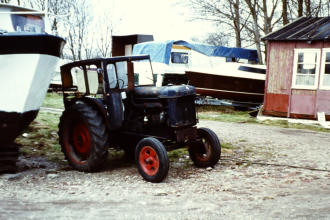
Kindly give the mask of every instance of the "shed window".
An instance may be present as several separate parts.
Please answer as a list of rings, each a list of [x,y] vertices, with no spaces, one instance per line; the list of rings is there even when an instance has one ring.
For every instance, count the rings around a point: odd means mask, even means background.
[[[323,50],[322,59],[321,68],[322,66],[321,73],[321,83],[320,88],[323,89],[330,89],[330,48],[324,48]]]
[[[295,49],[294,67],[293,86],[294,88],[311,89],[315,89],[317,88],[318,76],[319,68],[320,50],[312,49],[297,49],[296,51]]]

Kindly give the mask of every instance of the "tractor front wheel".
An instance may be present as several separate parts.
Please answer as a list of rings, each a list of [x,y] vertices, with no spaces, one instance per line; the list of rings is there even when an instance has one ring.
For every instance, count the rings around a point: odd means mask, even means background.
[[[143,138],[137,145],[135,155],[135,159],[139,172],[143,178],[147,181],[156,183],[161,181],[166,178],[169,168],[169,161],[168,157],[167,152],[163,144],[158,140],[154,138]]]
[[[219,161],[221,153],[221,147],[220,142],[216,134],[211,130],[207,128],[199,128],[197,132],[198,132],[198,141],[191,144],[191,145],[188,149],[191,160],[194,162],[195,166],[200,167],[211,167],[213,166]]]
[[[60,119],[59,130],[59,138],[62,151],[64,153],[65,157],[73,168],[79,170],[79,171],[90,172],[99,170],[103,165],[107,157],[108,151],[108,135],[103,118],[98,111],[85,104],[74,104],[64,111]]]

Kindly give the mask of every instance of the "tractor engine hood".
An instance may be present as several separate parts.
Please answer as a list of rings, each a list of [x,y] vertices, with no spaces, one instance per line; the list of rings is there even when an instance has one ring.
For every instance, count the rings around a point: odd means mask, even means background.
[[[160,92],[160,98],[175,98],[185,96],[194,95],[196,94],[195,87],[188,85],[177,85],[173,86],[163,86]]]
[[[177,85],[173,86],[164,86],[160,87],[150,86],[136,87],[135,90],[135,95],[139,98],[176,98],[186,96],[194,95],[196,94],[195,87],[188,85]]]

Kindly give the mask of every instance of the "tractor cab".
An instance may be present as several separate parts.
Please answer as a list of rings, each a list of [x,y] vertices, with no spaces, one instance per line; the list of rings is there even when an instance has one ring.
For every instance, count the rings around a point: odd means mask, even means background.
[[[71,105],[78,99],[105,105],[107,110],[106,114],[109,115],[109,130],[117,130],[125,126],[127,130],[139,130],[142,124],[136,122],[137,118],[142,118],[141,114],[147,114],[149,120],[157,118],[150,115],[159,114],[167,108],[172,114],[163,114],[159,120],[164,121],[164,117],[168,117],[170,126],[175,127],[193,125],[197,123],[194,103],[195,95],[195,91],[194,87],[187,85],[181,85],[156,87],[154,81],[154,77],[149,56],[140,56],[118,57],[103,59],[95,59],[75,62],[67,64],[61,67],[61,72],[65,106]]]
[[[149,56],[133,56],[131,57],[122,57],[93,59],[74,62],[62,66],[61,69],[62,87],[64,96],[64,104],[67,107],[74,103],[78,100],[82,100],[96,104],[104,104],[109,112],[103,113],[110,115],[109,129],[114,130],[118,129],[123,126],[125,105],[125,100],[132,96],[136,88],[155,88],[152,69]],[[150,90],[150,97],[156,94]]]

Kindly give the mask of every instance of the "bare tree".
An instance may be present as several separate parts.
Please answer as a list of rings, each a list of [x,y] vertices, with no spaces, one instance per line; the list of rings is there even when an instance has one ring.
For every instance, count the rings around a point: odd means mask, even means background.
[[[289,19],[290,21],[294,20],[298,17],[307,16],[315,17],[324,16],[329,16],[329,4],[330,6],[329,0],[313,0],[315,1],[307,0],[298,0],[297,2],[295,1],[288,1],[288,9]]]
[[[97,40],[96,44],[98,51],[98,56],[105,57],[111,56],[112,37],[113,31],[113,25],[111,21],[111,15],[109,12],[105,11],[104,12],[103,16],[99,16],[97,22],[96,28],[101,31],[96,35]]]
[[[241,6],[241,0],[207,0],[203,1],[197,0],[189,0],[189,4],[192,6],[193,10],[197,12],[198,16],[197,16],[192,19],[208,20],[214,22],[219,27],[223,27],[224,25],[228,27],[234,31],[235,35],[235,43],[236,47],[242,47],[242,32],[246,24],[249,15],[245,13]],[[221,28],[222,30],[229,29],[225,27],[226,28]]]
[[[229,39],[232,38],[232,35],[227,35],[221,32],[210,32],[212,33],[207,33],[205,36],[201,37],[191,37],[192,41],[197,42],[205,43],[206,44],[216,46],[225,46],[229,47]]]
[[[85,42],[89,39],[88,35],[90,34],[89,29],[89,25],[91,24],[92,18],[91,14],[89,12],[90,5],[87,2],[87,0],[71,0],[70,15],[67,20],[65,25],[67,30],[67,46],[71,57],[74,61],[83,59],[85,57],[83,53],[84,51],[83,46],[91,46]]]
[[[262,62],[262,52],[267,49],[262,50],[261,36],[271,32],[276,25],[282,20],[281,14],[278,13],[279,9],[278,8],[280,0],[275,0],[271,2],[264,0],[208,0],[204,1],[196,0],[189,0],[195,10],[200,16],[196,19],[209,20],[216,23],[223,30],[228,29],[235,37],[235,43],[236,47],[242,47],[242,43],[245,42],[248,44],[255,44],[258,54],[260,62]],[[222,31],[222,36],[229,34]],[[224,23],[228,28],[223,28]]]
[[[303,0],[297,0],[298,6],[298,17],[302,17],[303,15]]]
[[[285,25],[289,23],[288,14],[288,4],[287,0],[282,0],[282,20],[283,18],[282,22],[284,26]]]
[[[66,0],[48,0],[48,7],[49,11],[52,15],[50,18],[51,29],[54,34],[59,34],[59,26],[64,25],[62,24],[66,22],[67,16],[69,12],[70,6],[70,2]]]
[[[254,42],[256,46],[259,60],[259,62],[262,62],[261,42],[260,29],[259,30],[258,20],[258,4],[257,0],[245,0],[250,12],[251,12],[252,20],[252,27],[247,27],[248,30],[252,33],[253,33],[254,38]]]
[[[215,32],[217,33],[212,33],[208,34],[207,38],[205,39],[205,43],[216,46],[222,45],[220,46],[229,46],[229,42],[228,38],[231,37],[227,35],[220,32]]]
[[[43,11],[47,10],[49,22],[51,26],[51,32],[57,35],[59,34],[59,26],[64,26],[65,21],[67,20],[67,16],[70,10],[71,5],[70,1],[64,0],[48,0],[48,6],[46,0],[26,0],[28,1],[24,1],[24,5],[29,7]]]
[[[311,16],[311,4],[310,0],[305,0],[306,15],[307,16]]]

